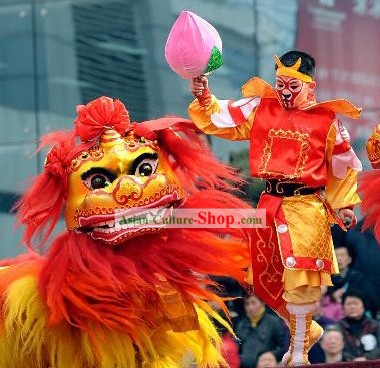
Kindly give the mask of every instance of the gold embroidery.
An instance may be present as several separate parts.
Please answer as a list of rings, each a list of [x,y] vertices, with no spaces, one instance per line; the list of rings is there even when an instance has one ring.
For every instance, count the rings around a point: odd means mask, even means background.
[[[299,178],[303,173],[308,157],[308,152],[310,148],[309,138],[309,134],[296,131],[277,129],[270,129],[265,143],[259,167],[259,176],[264,178],[293,179]],[[288,151],[294,148],[294,153],[293,157],[289,157],[288,162],[284,163],[279,155],[285,145]],[[290,158],[293,162],[289,162]]]
[[[276,236],[272,227],[269,227],[264,230],[270,232],[268,239],[264,239],[261,235],[261,229],[256,229],[258,240],[255,245],[257,252],[256,257],[256,261],[260,266],[260,271],[257,269],[252,272],[259,272],[259,281],[261,286],[272,299],[276,299],[280,298],[283,292],[282,277],[283,268],[275,236]],[[270,248],[270,259],[267,258],[268,250]]]

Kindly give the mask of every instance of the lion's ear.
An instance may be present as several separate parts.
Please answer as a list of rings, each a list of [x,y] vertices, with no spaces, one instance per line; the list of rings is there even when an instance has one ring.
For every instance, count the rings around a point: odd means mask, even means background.
[[[32,239],[36,240],[37,245],[42,245],[50,235],[60,217],[66,198],[66,185],[63,178],[53,175],[49,172],[43,172],[34,178],[32,185],[16,204],[13,209],[17,211],[17,226],[25,225],[26,226],[22,240],[29,247],[33,247],[32,243]],[[44,231],[47,225],[48,229]],[[35,239],[40,237],[40,239]]]
[[[66,200],[67,192],[68,169],[70,158],[75,147],[75,140],[73,131],[57,131],[46,135],[41,138],[41,143],[38,150],[53,145],[48,154],[45,163],[43,172],[31,180],[30,186],[13,208],[17,213],[17,226],[26,226],[22,240],[28,247],[32,247],[32,240],[36,240],[36,245],[39,246],[44,243],[51,233],[59,219]]]

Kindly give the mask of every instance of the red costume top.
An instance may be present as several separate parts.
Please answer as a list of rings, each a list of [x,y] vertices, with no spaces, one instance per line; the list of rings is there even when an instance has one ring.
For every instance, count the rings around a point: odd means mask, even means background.
[[[255,117],[255,123],[250,135],[250,152],[249,157],[252,176],[267,179],[280,179],[300,182],[310,187],[326,186],[327,181],[327,167],[325,163],[325,148],[328,132],[335,119],[335,114],[322,108],[317,108],[310,110],[284,110],[277,100],[267,99],[261,101]]]

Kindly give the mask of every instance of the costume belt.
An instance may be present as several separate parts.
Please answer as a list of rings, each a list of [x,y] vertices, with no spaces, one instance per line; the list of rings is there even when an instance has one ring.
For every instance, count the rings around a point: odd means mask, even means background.
[[[266,180],[266,184],[265,193],[276,196],[288,197],[293,196],[308,195],[316,193],[325,189],[324,187],[306,187],[305,184],[271,179],[270,180]]]

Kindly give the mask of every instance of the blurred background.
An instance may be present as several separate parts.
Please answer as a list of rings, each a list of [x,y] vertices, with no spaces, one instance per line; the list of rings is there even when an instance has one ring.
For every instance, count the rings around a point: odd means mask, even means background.
[[[164,47],[171,26],[182,10],[191,10],[210,22],[218,29],[223,41],[224,65],[210,77],[211,90],[221,99],[240,98],[240,87],[254,74],[274,83],[274,54],[280,55],[290,49],[299,49],[310,53],[317,59],[317,95],[320,100],[344,96],[365,110],[362,121],[345,121],[352,138],[354,147],[361,158],[365,168],[370,167],[365,155],[365,141],[373,127],[380,121],[380,0],[116,0],[0,0],[0,171],[3,178],[0,182],[0,258],[11,256],[21,251],[16,246],[20,238],[20,232],[12,229],[15,221],[9,212],[15,200],[27,185],[26,179],[40,172],[44,159],[43,153],[31,156],[41,135],[52,130],[72,128],[76,105],[104,95],[121,99],[126,105],[134,122],[170,114],[187,115],[187,107],[192,98],[188,90],[188,83],[169,70],[164,57]],[[218,156],[247,172],[247,144],[211,138],[212,147]],[[253,203],[260,190],[260,184],[252,184],[248,190],[249,198]]]

